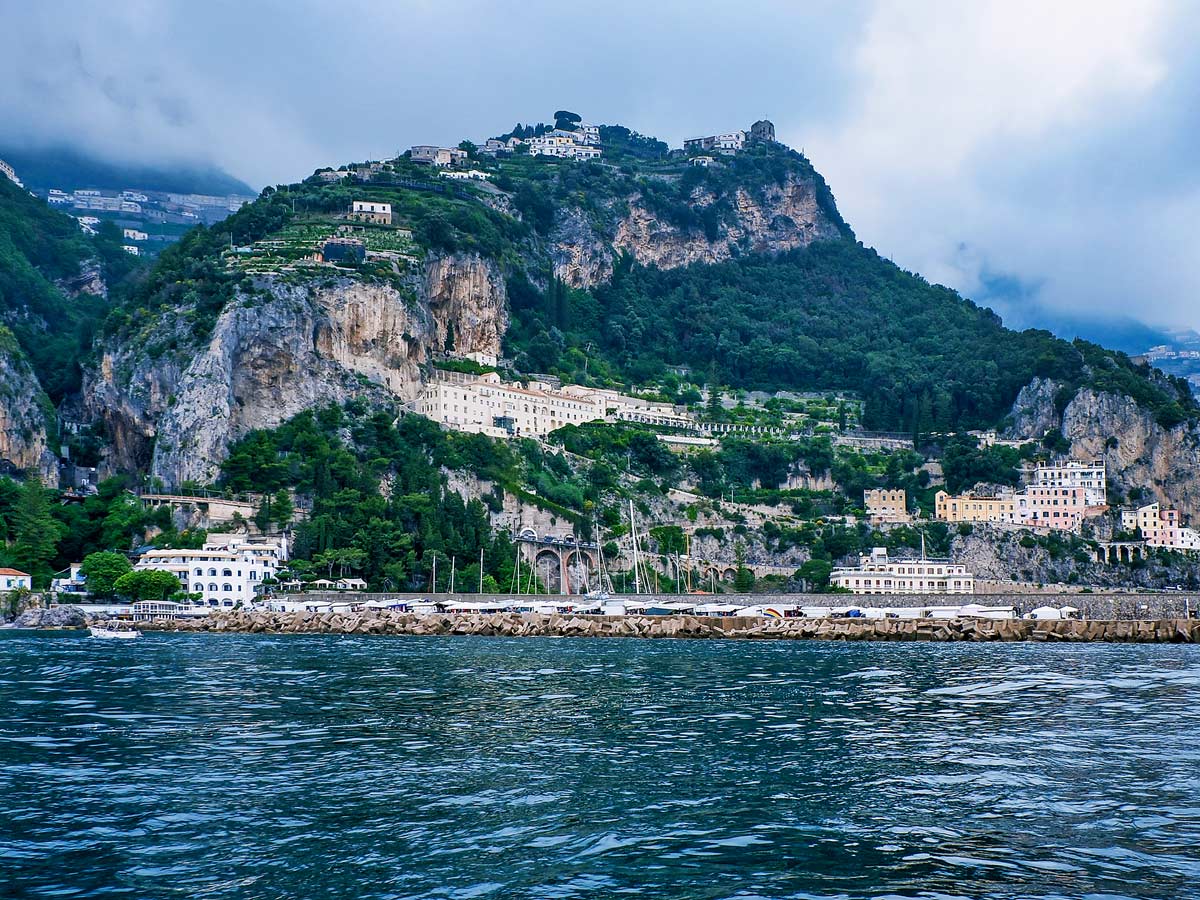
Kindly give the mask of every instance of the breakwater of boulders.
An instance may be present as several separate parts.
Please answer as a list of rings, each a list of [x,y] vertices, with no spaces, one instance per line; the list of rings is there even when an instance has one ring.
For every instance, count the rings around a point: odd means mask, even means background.
[[[197,619],[151,621],[135,623],[141,630],[228,633],[382,635],[466,635],[500,637],[615,637],[770,640],[774,639],[930,641],[996,641],[1200,643],[1200,619],[1120,620],[1052,620],[801,618],[790,619],[677,616],[605,616],[523,613],[417,615],[385,610],[355,612],[286,612],[242,611],[220,612]]]

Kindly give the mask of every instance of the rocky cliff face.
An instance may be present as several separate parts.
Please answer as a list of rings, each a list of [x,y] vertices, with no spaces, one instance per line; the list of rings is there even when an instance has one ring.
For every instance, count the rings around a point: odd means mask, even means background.
[[[1200,516],[1200,431],[1195,424],[1184,423],[1169,429],[1161,427],[1149,412],[1139,407],[1131,398],[1084,389],[1078,392],[1062,414],[1061,432],[1072,442],[1072,455],[1079,459],[1103,458],[1107,465],[1110,482],[1126,495],[1134,487],[1148,488],[1159,502],[1177,507],[1187,516]]]
[[[1154,416],[1129,397],[1084,388],[1077,391],[1060,415],[1055,399],[1062,387],[1059,383],[1044,379],[1036,379],[1021,391],[1013,407],[1010,436],[1040,439],[1048,430],[1059,430],[1071,443],[1071,457],[1082,461],[1104,459],[1110,486],[1125,497],[1134,487],[1149,490],[1158,502],[1178,507],[1187,516],[1200,516],[1200,428],[1188,422],[1166,429],[1156,422]]]
[[[473,255],[430,257],[411,290],[341,278],[295,284],[277,277],[260,278],[252,292],[240,294],[223,310],[205,346],[153,356],[147,346],[185,345],[183,318],[167,317],[148,340],[107,349],[85,390],[89,414],[106,422],[112,444],[110,469],[148,470],[170,487],[189,479],[207,483],[215,478],[229,442],[255,429],[274,427],[305,409],[362,395],[376,400],[411,401],[422,383],[422,365],[453,336],[455,351],[498,354],[507,319],[503,279],[493,264]]]
[[[710,239],[701,229],[683,229],[660,219],[635,196],[628,201],[628,210],[608,233],[593,226],[582,211],[574,207],[560,212],[550,242],[555,275],[574,287],[588,287],[611,278],[615,253],[629,253],[639,264],[666,269],[701,263],[720,263],[739,253],[778,253],[805,246],[818,239],[840,237],[838,228],[819,206],[814,182],[791,173],[782,184],[769,185],[758,197],[740,188],[732,198],[735,214],[732,221],[722,223],[715,238]],[[691,197],[692,204],[702,209],[717,200],[698,187]]]
[[[45,485],[58,486],[57,456],[50,444],[49,430],[53,421],[53,408],[42,390],[32,369],[22,353],[14,346],[0,347],[0,459],[19,469],[37,472]]]
[[[1055,404],[1055,398],[1061,387],[1060,383],[1044,378],[1034,378],[1032,382],[1021,389],[1013,405],[1011,417],[1013,422],[1006,432],[1007,437],[1019,439],[1035,438],[1040,439],[1048,431],[1058,428],[1062,421]]]

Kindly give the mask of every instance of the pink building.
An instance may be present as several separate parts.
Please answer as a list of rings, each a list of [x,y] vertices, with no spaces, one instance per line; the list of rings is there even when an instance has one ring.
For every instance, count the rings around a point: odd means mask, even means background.
[[[1088,509],[1086,490],[1082,487],[1049,487],[1031,486],[1015,496],[1017,522],[1026,526],[1067,530],[1077,530]]]

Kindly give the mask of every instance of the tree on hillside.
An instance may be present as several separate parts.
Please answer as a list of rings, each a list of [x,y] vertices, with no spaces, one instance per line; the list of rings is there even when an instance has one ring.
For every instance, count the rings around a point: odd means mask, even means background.
[[[555,125],[556,129],[571,130],[576,125],[582,121],[582,117],[578,114],[567,110],[559,110],[554,113]]]
[[[826,560],[816,559],[810,559],[797,570],[796,577],[804,581],[807,588],[813,592],[818,593],[826,592],[829,588],[830,577],[832,570],[832,564]]]
[[[53,573],[49,564],[55,555],[57,542],[62,533],[62,527],[51,515],[48,493],[36,475],[31,475],[22,487],[20,501],[14,516],[14,542],[10,551],[10,556],[14,564],[32,575],[35,583],[46,584]]]
[[[164,570],[144,569],[128,572],[117,579],[113,586],[114,593],[133,602],[144,601],[164,601],[181,591],[181,583],[173,573]]]
[[[125,555],[109,551],[100,551],[92,553],[85,557],[80,567],[80,572],[85,578],[88,591],[92,596],[99,598],[108,598],[114,594],[116,581],[133,569]]]

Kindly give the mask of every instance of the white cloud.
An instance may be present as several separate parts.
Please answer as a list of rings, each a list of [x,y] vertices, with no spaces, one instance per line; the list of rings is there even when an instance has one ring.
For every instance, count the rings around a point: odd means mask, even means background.
[[[1040,286],[1038,300],[1048,306],[1127,314],[1136,295],[1137,309],[1150,320],[1179,320],[1181,290],[1194,292],[1193,275],[1146,278],[1144,262],[1179,237],[1154,209],[1167,201],[1181,220],[1196,209],[1172,184],[1160,185],[1167,196],[1113,195],[1102,159],[1086,156],[1097,140],[1111,147],[1143,138],[1137,130],[1122,135],[1121,122],[1133,124],[1147,105],[1170,86],[1178,26],[1188,10],[1165,3],[928,2],[921,4],[879,3],[854,54],[854,98],[842,117],[805,139],[812,157],[833,186],[841,207],[861,239],[928,277],[980,298],[984,273],[1003,273]],[[1148,165],[1150,160],[1136,153],[1119,164]]]

